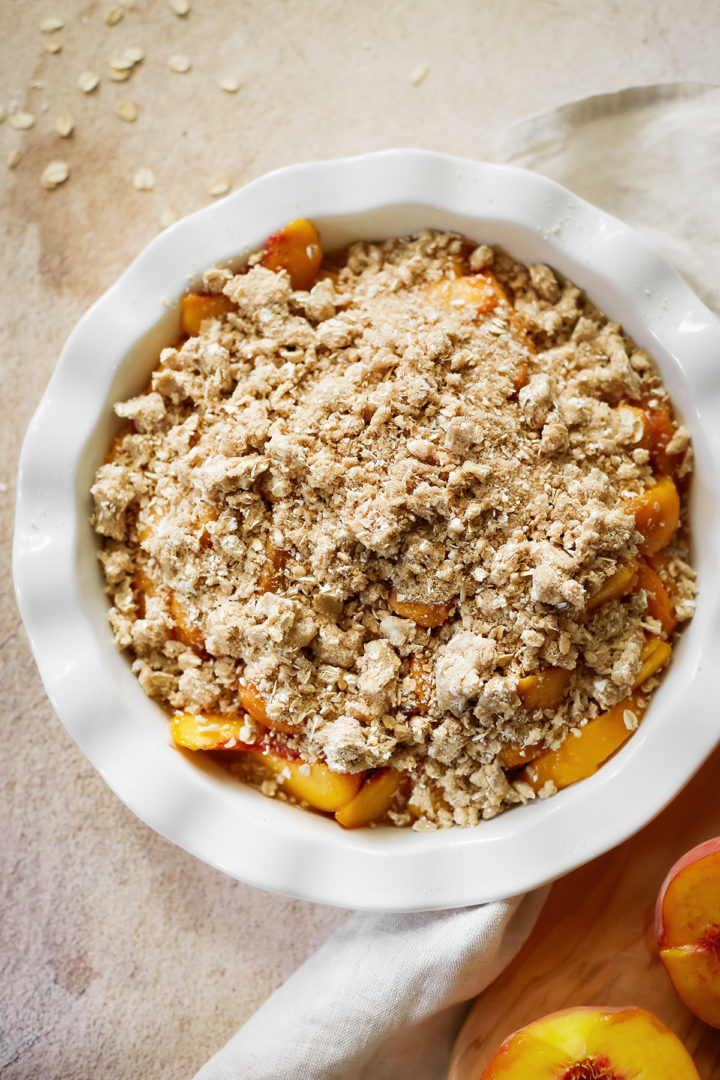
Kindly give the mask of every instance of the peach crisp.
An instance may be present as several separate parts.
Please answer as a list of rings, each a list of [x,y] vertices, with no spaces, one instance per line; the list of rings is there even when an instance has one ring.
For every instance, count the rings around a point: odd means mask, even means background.
[[[436,230],[325,254],[315,225],[301,219],[282,229],[239,269],[213,268],[179,306],[180,338],[162,352],[148,384],[137,396],[114,405],[122,426],[92,487],[114,639],[126,651],[142,688],[168,712],[173,744],[192,754],[210,754],[263,793],[333,815],[345,829],[385,823],[422,829],[471,825],[591,775],[633,734],[670,658],[676,637],[693,612],[695,577],[687,561],[686,494],[693,464],[687,429],[676,421],[653,359],[604,316],[574,284],[542,265],[525,266],[503,251]]]

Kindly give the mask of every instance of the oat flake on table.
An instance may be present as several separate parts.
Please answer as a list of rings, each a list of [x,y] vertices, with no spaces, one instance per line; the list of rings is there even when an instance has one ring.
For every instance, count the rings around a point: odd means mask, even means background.
[[[133,186],[139,191],[152,191],[155,185],[155,177],[153,172],[150,168],[144,167],[140,167],[134,172],[133,179]]]
[[[116,112],[119,118],[126,122],[131,123],[135,122],[139,115],[139,107],[133,100],[121,100],[116,105]]]
[[[26,130],[32,128],[35,124],[36,120],[34,114],[24,111],[19,111],[10,114],[9,119],[10,125],[17,130]]]
[[[100,80],[99,76],[95,73],[89,70],[81,73],[78,79],[78,87],[82,92],[87,94],[93,92],[99,84]]]
[[[231,180],[229,176],[225,175],[220,175],[211,179],[208,184],[208,193],[213,197],[218,197],[228,193],[231,186]]]
[[[47,34],[53,33],[62,29],[64,25],[64,23],[62,19],[55,17],[46,17],[40,24],[40,33]]]
[[[67,137],[71,135],[74,130],[75,125],[74,118],[69,114],[60,114],[55,121],[55,131],[62,137]]]
[[[57,160],[49,163],[45,168],[41,176],[41,184],[50,191],[66,181],[71,173],[67,163],[61,160]]]
[[[167,62],[167,65],[170,70],[176,73],[186,73],[190,71],[192,65],[188,57],[182,54],[177,54],[170,57]]]

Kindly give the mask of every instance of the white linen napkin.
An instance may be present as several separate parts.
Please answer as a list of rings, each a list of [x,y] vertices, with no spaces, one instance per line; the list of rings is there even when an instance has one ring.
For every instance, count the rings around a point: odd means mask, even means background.
[[[544,888],[526,896],[453,911],[405,914],[354,914],[258,1011],[197,1075],[196,1080],[395,1080],[435,1080],[445,1076],[452,1045],[470,1000],[489,984],[510,961],[530,933],[547,892]]]
[[[260,1009],[197,1075],[195,1080],[444,1080],[454,1038],[472,997],[489,985],[512,959],[529,934],[547,894],[543,891],[466,909],[417,914],[354,914]],[[720,311],[720,88],[689,83],[629,89],[576,102],[514,126],[500,139],[494,159],[537,169],[632,225],[666,255],[708,305]]]
[[[495,160],[529,168],[544,174],[631,225],[672,263],[702,300],[718,313],[720,306],[720,86],[692,83],[672,83],[628,88],[617,93],[587,98],[515,124],[501,137],[495,149]]]

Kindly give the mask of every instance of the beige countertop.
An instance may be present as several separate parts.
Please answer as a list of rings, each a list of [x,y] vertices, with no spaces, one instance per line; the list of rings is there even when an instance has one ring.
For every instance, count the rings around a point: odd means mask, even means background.
[[[74,4],[69,0],[4,0],[0,106],[35,116],[34,126],[19,131],[7,118],[0,126],[0,161],[5,295],[1,360],[0,491],[2,582],[0,589],[0,659],[3,693],[2,785],[4,869],[0,913],[0,1073],[4,1080],[151,1077],[155,1080],[189,1077],[346,916],[343,912],[263,893],[224,877],[149,831],[112,795],[63,730],[45,697],[13,599],[10,558],[16,466],[22,436],[73,324],[172,215],[181,216],[209,202],[208,184],[225,175],[234,187],[285,163],[410,144],[472,157],[491,156],[495,136],[519,118],[585,95],[658,80],[718,80],[720,15],[715,0],[587,0],[452,0],[442,6],[425,0],[242,0],[193,0],[189,15],[178,17],[166,0]],[[145,53],[125,83],[110,80],[108,61],[131,46]],[[69,165],[69,179],[51,191],[40,182],[44,167],[57,159]],[[153,170],[154,189],[138,192],[132,178],[140,167]],[[138,120],[125,123],[114,110],[123,99],[139,105]],[[63,139],[54,128],[59,114],[74,117],[74,133]],[[77,80],[87,70],[100,75],[98,88],[83,94]],[[190,71],[173,72],[166,62],[179,53],[189,58]],[[65,24],[53,33],[41,33],[40,24],[51,17]],[[220,80],[237,80],[237,92],[222,90]],[[13,169],[4,166],[15,149],[21,156]],[[61,42],[60,52],[47,52],[48,39]]]

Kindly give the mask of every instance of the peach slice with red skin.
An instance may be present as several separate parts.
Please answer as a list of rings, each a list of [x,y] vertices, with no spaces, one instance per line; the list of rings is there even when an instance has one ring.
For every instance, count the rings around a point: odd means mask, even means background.
[[[715,837],[697,846],[685,854],[673,865],[661,887],[657,900],[655,914],[655,931],[661,960],[678,994],[691,1011],[707,1024],[720,1029],[720,837]]]
[[[310,290],[316,282],[320,272],[323,255],[319,233],[315,226],[306,219],[297,219],[268,238],[261,263],[265,268],[276,271],[283,269],[289,273],[293,290]]]
[[[304,761],[277,742],[243,743],[239,736],[245,724],[243,718],[219,715],[177,712],[171,720],[171,735],[176,745],[192,751],[242,751],[244,759],[252,762],[266,772],[274,776],[279,786],[287,793],[317,810],[332,813],[340,810],[354,799],[360,790],[364,777],[364,773],[350,774],[333,772],[325,763]]]
[[[466,1067],[451,1073],[453,1080],[589,1080],[700,1080],[690,1055],[676,1035],[653,1014],[641,1007],[576,1007],[553,1013],[531,1023],[512,1034],[501,1045],[482,1073],[476,1072],[468,1058]]]

